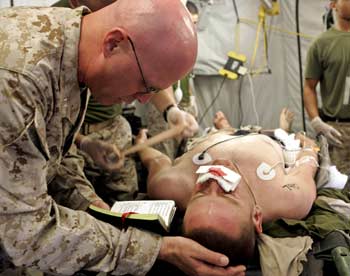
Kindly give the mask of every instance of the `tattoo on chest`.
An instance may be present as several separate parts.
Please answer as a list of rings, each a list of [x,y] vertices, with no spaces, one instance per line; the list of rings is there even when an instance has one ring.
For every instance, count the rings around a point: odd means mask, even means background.
[[[282,186],[282,188],[287,189],[290,191],[293,190],[298,190],[299,188],[300,187],[296,184],[292,183],[291,184],[287,184]]]

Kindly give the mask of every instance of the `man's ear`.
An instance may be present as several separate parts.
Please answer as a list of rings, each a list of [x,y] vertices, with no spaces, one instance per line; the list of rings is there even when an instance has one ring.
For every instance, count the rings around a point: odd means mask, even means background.
[[[128,38],[126,31],[120,28],[114,28],[105,35],[103,42],[103,52],[105,57],[109,57],[113,55],[115,51],[118,47],[120,42]]]
[[[254,207],[253,216],[253,224],[254,222],[255,229],[258,234],[262,233],[262,220],[263,216],[262,214],[261,207],[257,205]]]

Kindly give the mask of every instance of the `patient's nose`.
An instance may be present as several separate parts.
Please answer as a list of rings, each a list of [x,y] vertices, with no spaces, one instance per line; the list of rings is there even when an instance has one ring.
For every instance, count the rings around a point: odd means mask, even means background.
[[[205,191],[209,194],[214,194],[223,193],[224,191],[218,183],[217,180],[213,179],[210,179],[201,185],[205,185]]]

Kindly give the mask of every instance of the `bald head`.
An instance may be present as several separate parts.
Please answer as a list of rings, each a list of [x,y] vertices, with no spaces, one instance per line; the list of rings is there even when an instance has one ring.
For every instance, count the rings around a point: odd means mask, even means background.
[[[81,6],[86,6],[92,11],[96,11],[116,1],[117,0],[69,0],[71,7],[75,8]]]
[[[177,0],[144,0],[141,9],[139,1],[119,0],[115,5],[120,5],[120,9],[132,11],[123,14],[124,17],[123,24],[130,32],[130,36],[134,39],[139,51],[143,57],[141,63],[145,63],[145,67],[153,68],[157,74],[164,72],[164,83],[168,74],[169,76],[168,84],[163,84],[164,88],[181,78],[190,71],[195,61],[197,50],[197,45],[196,32],[191,19],[191,15],[181,1]]]
[[[122,85],[126,94],[131,95],[145,90],[142,86],[141,70],[148,85],[161,89],[167,88],[190,71],[194,64],[197,52],[197,39],[195,29],[190,14],[180,0],[145,0],[141,1],[120,0],[94,13],[87,16],[83,26],[80,50],[84,52],[82,62],[83,75],[88,86],[97,93],[98,86],[102,85],[106,94],[108,80],[106,74],[113,74],[116,81],[116,74],[126,73],[130,74],[122,78],[120,85],[116,83],[110,89],[114,88],[115,94],[121,95],[116,87]],[[101,73],[104,77],[104,84],[99,84],[96,77],[101,78]],[[129,40],[134,44],[134,52],[131,46]],[[140,65],[138,66],[135,56],[135,52]],[[86,56],[90,56],[90,60],[87,60]],[[90,69],[92,64],[95,69]],[[87,61],[91,64],[83,64]]]

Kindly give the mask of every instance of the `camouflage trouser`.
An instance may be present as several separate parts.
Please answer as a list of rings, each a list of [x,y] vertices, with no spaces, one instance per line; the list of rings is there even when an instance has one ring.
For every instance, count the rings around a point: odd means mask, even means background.
[[[97,194],[108,204],[112,204],[116,201],[127,200],[133,200],[138,190],[138,186],[135,162],[131,157],[126,157],[124,166],[117,173],[109,173],[99,168],[88,155],[81,151],[78,152],[85,158],[85,164],[84,171],[87,177],[93,184]],[[131,146],[132,140],[131,128],[127,120],[122,116],[118,114],[107,126],[101,123],[99,129],[99,124],[87,125],[89,124],[84,124],[81,131],[83,134],[89,136],[90,138],[97,139],[116,145],[121,151]]]
[[[164,119],[162,114],[151,104],[147,104],[147,112],[143,115],[147,117],[147,124],[148,134],[149,136],[153,136],[168,129],[168,125],[166,121]],[[173,160],[175,158],[177,150],[178,144],[175,139],[169,139],[167,140],[162,142],[158,144],[153,146],[155,148],[165,154]]]
[[[350,173],[350,123],[346,122],[330,122],[328,121],[327,123],[332,126],[339,131],[342,135],[342,137],[343,145],[339,147],[340,146],[334,146],[330,145],[329,148],[330,153],[331,161],[337,168],[340,172],[349,175]]]

